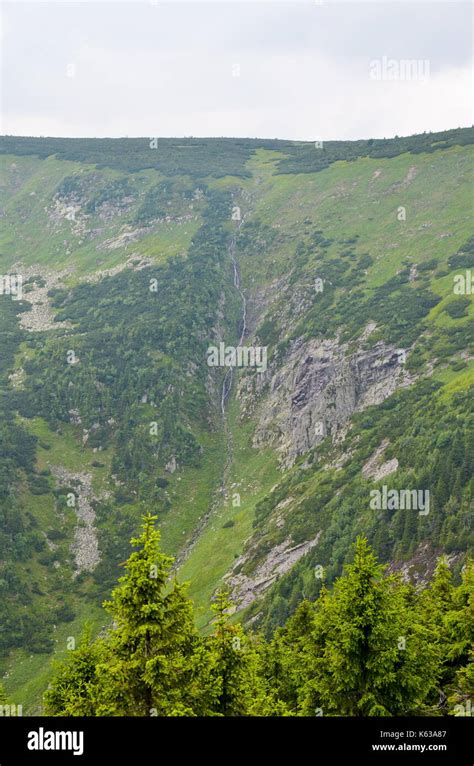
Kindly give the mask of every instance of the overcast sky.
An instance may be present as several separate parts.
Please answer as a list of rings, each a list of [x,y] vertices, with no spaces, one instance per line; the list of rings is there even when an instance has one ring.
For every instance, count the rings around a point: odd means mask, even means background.
[[[254,2],[190,2],[155,0],[124,2],[115,0],[71,2],[25,2],[3,3],[2,46],[2,133],[22,135],[75,136],[242,136],[315,140],[381,137],[472,125],[472,7],[469,2],[343,2],[306,0]],[[417,60],[416,76],[387,80],[387,65],[393,77],[402,60]]]

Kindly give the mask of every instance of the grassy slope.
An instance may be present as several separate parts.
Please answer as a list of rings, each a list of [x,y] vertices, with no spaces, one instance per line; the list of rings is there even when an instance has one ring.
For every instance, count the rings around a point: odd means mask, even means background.
[[[471,184],[473,150],[456,148],[433,155],[403,155],[387,160],[361,159],[351,163],[339,162],[321,173],[294,176],[274,174],[277,153],[260,149],[247,165],[259,182],[257,191],[253,180],[245,183],[245,190],[255,195],[249,219],[257,218],[278,230],[282,243],[260,252],[258,261],[254,257],[240,260],[244,288],[268,283],[275,277],[288,273],[296,244],[303,229],[303,221],[309,219],[328,236],[338,239],[359,235],[356,252],[369,252],[375,260],[365,280],[368,288],[381,284],[394,275],[407,258],[416,263],[435,258],[442,264],[466,241],[471,231],[465,201]],[[243,424],[237,420],[237,407],[234,402],[229,416],[234,440],[234,461],[230,480],[251,490],[238,510],[230,504],[221,504],[179,574],[191,582],[190,593],[198,608],[199,624],[203,625],[209,617],[209,598],[220,580],[241,552],[243,543],[251,533],[255,506],[281,476],[272,451],[258,452],[251,447],[252,420]],[[437,371],[436,378],[467,387],[472,380],[472,364],[468,369],[457,373],[446,368]],[[432,290],[452,300],[452,275],[432,281]],[[454,323],[445,313],[439,320],[438,306],[432,311],[431,320]],[[407,210],[406,222],[397,221],[397,209],[402,204]],[[418,171],[412,181],[403,185],[413,164]],[[234,527],[224,529],[222,525],[230,519],[235,521]]]
[[[80,236],[74,234],[72,222],[64,220],[52,227],[45,208],[52,210],[51,201],[57,187],[67,176],[80,172],[96,172],[94,168],[52,158],[42,160],[32,157],[8,157],[2,157],[3,174],[0,189],[0,205],[5,211],[0,237],[0,271],[5,274],[18,259],[27,265],[38,265],[38,273],[45,269],[69,269],[73,272],[67,280],[71,285],[86,274],[121,264],[133,253],[150,257],[157,263],[171,256],[185,253],[201,221],[188,221],[184,225],[173,222],[158,224],[151,233],[126,248],[97,252],[97,246],[119,232],[125,221],[119,217],[107,222],[101,235],[88,243],[80,244]],[[61,466],[75,472],[90,472],[93,476],[93,488],[97,492],[106,488],[112,453],[111,449],[103,450],[99,456],[81,443],[82,429],[64,423],[60,434],[53,432],[42,418],[21,419],[28,431],[38,437],[37,470],[41,471],[52,466]],[[199,514],[204,512],[220,473],[218,457],[223,451],[209,439],[204,469],[186,474],[181,485],[175,476],[170,491],[174,507],[187,509],[181,514],[170,514],[171,522],[164,520],[163,529],[164,544],[167,550],[176,551],[182,544],[183,536],[191,533]],[[50,672],[53,655],[29,654],[22,650],[14,650],[3,665],[5,686],[10,698],[24,705],[24,712],[34,712]],[[88,580],[81,587],[81,594],[70,598],[76,616],[73,622],[60,624],[55,633],[56,654],[63,655],[67,636],[79,637],[85,619],[89,619],[96,630],[108,620],[99,603],[82,597],[90,591]],[[21,495],[42,530],[57,527],[58,522],[53,495],[31,495],[26,484],[20,488]],[[145,190],[161,178],[156,171],[143,171],[133,177],[141,193],[136,208]],[[45,570],[33,557],[26,567],[27,571],[35,574],[47,592],[48,586]],[[71,509],[63,529],[67,536],[62,544],[67,553],[74,532],[75,516]],[[19,348],[15,361],[16,370],[35,352],[25,341]],[[120,173],[106,168],[97,172],[101,182],[120,177]],[[99,457],[104,468],[90,466]],[[189,503],[189,497],[194,497],[195,502]]]
[[[256,452],[251,445],[252,423],[241,424],[237,422],[238,408],[234,400],[228,416],[229,425],[233,435],[233,462],[226,482],[227,498],[222,498],[213,511],[208,523],[188,558],[179,571],[180,579],[191,582],[189,592],[196,606],[196,614],[199,627],[204,627],[208,622],[211,614],[210,603],[213,592],[218,585],[236,557],[241,553],[243,543],[251,534],[255,505],[265,495],[278,479],[279,475],[274,455],[271,450]],[[224,527],[229,521],[234,522],[233,526]],[[240,496],[240,507],[238,498],[233,496],[235,492]]]
[[[433,258],[443,260],[465,242],[471,232],[471,217],[466,200],[471,198],[474,153],[471,147],[456,148],[431,155],[402,155],[386,160],[359,159],[354,162],[338,162],[320,173],[294,176],[270,176],[265,178],[265,193],[261,194],[254,214],[264,223],[273,226],[296,238],[303,227],[303,221],[308,219],[328,237],[337,238],[359,235],[361,243],[355,248],[371,254],[374,259],[367,282],[368,286],[380,285],[396,273],[406,258],[419,262]],[[275,276],[288,270],[290,253],[287,247],[264,255],[275,260],[273,268]],[[396,214],[399,206],[406,207],[406,221],[399,221]],[[411,166],[416,166],[416,176],[406,182]],[[258,266],[253,261],[251,267],[256,276]]]
[[[71,636],[78,640],[86,619],[95,633],[108,619],[99,604],[90,599],[84,600],[83,596],[89,592],[90,583],[86,580],[79,594],[71,597],[71,604],[75,614],[74,620],[68,623],[60,623],[54,632],[55,654],[32,654],[20,649],[12,651],[5,666],[4,686],[13,701],[23,705],[24,713],[33,714],[38,711],[37,705],[48,680],[54,659],[66,655],[67,641]],[[39,439],[37,450],[37,469],[41,471],[58,465],[75,472],[90,472],[93,476],[93,487],[96,492],[104,489],[110,465],[111,450],[104,450],[99,454],[103,468],[92,467],[91,462],[96,456],[91,450],[83,447],[73,426],[64,423],[61,436],[50,430],[46,422],[41,418],[22,419],[22,423]],[[58,528],[58,519],[52,495],[33,495],[23,486],[22,493],[25,504],[31,511],[42,530]],[[67,553],[73,535],[76,521],[74,512],[70,508],[65,522],[61,521],[61,530],[67,534],[62,545]],[[35,574],[42,588],[47,592],[48,586],[46,571],[33,557],[26,566],[27,571]]]
[[[88,219],[88,227],[101,230],[94,238],[82,238],[80,233],[76,231],[74,222],[63,219],[54,224],[49,217],[53,208],[52,199],[58,186],[66,177],[76,174],[96,173],[98,181],[111,181],[124,175],[108,168],[96,171],[94,167],[50,157],[45,160],[28,157],[5,156],[1,159],[3,183],[0,187],[0,204],[5,211],[0,236],[0,267],[5,270],[19,260],[28,265],[35,264],[54,269],[73,269],[75,280],[89,273],[116,267],[133,254],[150,257],[157,263],[173,255],[185,253],[195,232],[200,225],[199,221],[159,223],[152,232],[124,247],[110,250],[100,249],[102,243],[118,234],[127,221],[127,216],[115,216],[109,221],[104,222],[95,214]],[[146,189],[162,180],[160,174],[151,170],[133,174],[133,181],[138,200],[142,199]]]
[[[29,654],[21,649],[13,650],[9,656],[5,674],[2,680],[9,699],[14,703],[23,705],[23,714],[32,715],[39,714],[41,697],[48,684],[54,666],[54,662],[66,657],[71,638],[78,642],[86,622],[90,623],[92,634],[97,633],[107,622],[107,617],[101,608],[78,598],[73,603],[76,616],[74,620],[68,623],[61,623],[54,632],[55,648],[53,654]]]

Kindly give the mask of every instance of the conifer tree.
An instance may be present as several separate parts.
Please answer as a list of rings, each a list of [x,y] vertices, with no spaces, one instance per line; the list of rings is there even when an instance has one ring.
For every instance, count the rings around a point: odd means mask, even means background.
[[[333,590],[322,593],[315,615],[315,628],[312,635],[312,656],[308,663],[308,678],[301,710],[303,714],[314,715],[316,710],[322,709],[324,715],[399,715],[413,713],[421,708],[424,700],[436,681],[438,670],[438,658],[436,650],[430,641],[429,631],[421,625],[410,606],[406,587],[395,576],[383,577],[384,567],[378,564],[365,538],[357,538],[353,563],[346,568],[345,574],[336,581]]]
[[[445,661],[454,675],[446,681],[446,691],[448,695],[448,712],[453,715],[458,715],[460,710],[464,710],[464,715],[472,715],[474,703],[474,565],[473,561],[468,561],[463,570],[461,584],[454,589],[453,606],[445,615],[444,622],[446,630]]]
[[[216,616],[214,622],[214,632],[208,641],[208,646],[211,653],[211,675],[215,680],[217,691],[217,696],[214,706],[214,712],[224,716],[248,715],[256,709],[259,687],[257,672],[258,661],[256,653],[249,640],[245,635],[240,624],[232,624],[229,619],[232,606],[228,592],[224,590],[219,590],[216,595],[212,608]]]
[[[159,546],[160,534],[154,527],[155,517],[149,514],[144,517],[141,536],[130,541],[136,549],[125,563],[126,575],[120,578],[118,587],[114,590],[110,601],[104,604],[115,622],[108,641],[108,660],[98,667],[98,679],[101,685],[100,706],[101,714],[118,715],[178,715],[192,712],[193,684],[195,671],[194,652],[200,640],[195,630],[191,603],[186,596],[184,587],[175,582],[168,583],[172,559],[161,552]]]
[[[420,619],[430,632],[431,640],[437,647],[442,664],[439,681],[439,688],[433,693],[432,700],[433,712],[447,712],[447,700],[444,687],[453,680],[454,670],[447,661],[449,649],[449,640],[446,616],[454,607],[454,601],[455,591],[452,574],[446,556],[441,556],[438,560],[430,582],[423,590],[419,596],[418,607]]]
[[[45,697],[46,712],[56,715],[176,715],[206,713],[206,696],[208,692],[205,673],[207,655],[195,630],[191,602],[186,598],[183,586],[168,581],[172,559],[161,552],[159,546],[159,534],[154,527],[155,517],[148,515],[143,520],[142,534],[130,542],[136,548],[125,564],[126,574],[122,577],[109,602],[103,604],[113,617],[113,627],[104,638],[91,643],[87,634],[65,663],[60,665]]]
[[[212,606],[215,613],[214,633],[201,639],[194,626],[192,607],[183,587],[170,580],[171,559],[160,551],[154,516],[145,516],[141,535],[131,541],[135,548],[125,564],[126,571],[106,606],[114,621],[108,633],[92,642],[87,629],[78,646],[58,668],[44,699],[48,715],[216,715],[221,716],[264,715],[397,715],[433,713],[469,714],[473,692],[474,569],[471,562],[464,566],[461,585],[454,586],[447,559],[439,559],[431,584],[421,593],[395,575],[387,576],[363,537],[356,541],[354,559],[330,591],[324,588],[315,604],[304,600],[271,641],[246,634],[240,624],[231,620],[232,604],[226,591],[219,591]]]
[[[103,660],[104,648],[104,642],[99,639],[92,643],[90,637],[90,628],[86,624],[78,646],[71,651],[67,662],[56,663],[56,673],[53,679],[44,695],[44,706],[46,715],[69,716],[96,716],[97,676],[97,666]]]
[[[465,667],[461,667],[456,673],[454,682],[448,699],[449,707],[449,714],[455,716],[470,716],[474,715],[474,651],[471,651],[470,661]]]
[[[286,712],[293,714],[297,713],[300,693],[307,678],[306,672],[310,651],[311,636],[314,629],[315,605],[305,599],[300,603],[295,612],[287,621],[284,627],[278,629],[264,652],[263,674],[267,680],[268,687],[275,699],[279,700],[280,706],[284,704]]]

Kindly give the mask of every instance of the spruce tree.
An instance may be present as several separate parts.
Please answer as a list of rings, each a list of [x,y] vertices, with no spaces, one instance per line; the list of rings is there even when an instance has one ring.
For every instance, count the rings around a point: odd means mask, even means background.
[[[97,667],[104,658],[104,643],[101,639],[91,642],[90,636],[90,629],[86,624],[78,646],[69,653],[68,661],[60,663],[55,663],[56,672],[44,696],[44,707],[46,715],[67,716],[96,716],[97,681]]]
[[[445,687],[448,698],[448,712],[452,715],[472,715],[474,703],[474,565],[473,561],[468,561],[464,567],[460,585],[454,589],[453,602],[452,608],[445,613],[444,621],[446,633],[445,656],[445,662],[452,673],[447,679]]]
[[[307,678],[308,659],[312,649],[310,646],[312,633],[314,629],[315,605],[304,599],[284,626],[276,631],[275,635],[266,648],[264,655],[263,672],[272,695],[285,709],[289,714],[296,714],[298,709],[301,691]]]
[[[191,602],[186,597],[184,587],[168,580],[172,559],[161,552],[159,546],[159,534],[154,527],[155,517],[148,515],[143,520],[142,534],[131,541],[136,549],[125,563],[126,574],[120,578],[109,602],[104,605],[113,618],[113,625],[106,636],[91,643],[86,633],[79,646],[58,669],[44,698],[46,711],[54,715],[105,715],[118,716],[206,714],[209,691],[206,673],[209,658],[195,630]]]
[[[436,649],[431,643],[429,632],[417,619],[415,611],[411,608],[408,590],[395,576],[384,577],[384,568],[377,563],[366,539],[358,538],[353,562],[336,582],[332,591],[322,593],[315,615],[315,628],[311,637],[312,653],[308,659],[308,675],[301,712],[308,716],[322,709],[324,715],[400,715],[414,713],[422,708],[424,700],[437,678],[439,661]]]
[[[185,589],[175,581],[170,584],[169,577],[172,559],[161,552],[159,547],[160,535],[154,527],[156,517],[149,514],[144,517],[141,536],[130,541],[136,549],[125,563],[126,575],[120,578],[110,600],[103,604],[115,622],[108,640],[108,660],[97,668],[101,690],[99,707],[101,714],[122,715],[177,715],[193,713],[193,698],[200,693],[193,685],[196,670],[194,653],[200,640],[195,630],[191,603],[185,594]]]
[[[213,708],[215,713],[224,716],[248,715],[256,710],[258,703],[260,687],[257,672],[258,662],[257,655],[248,637],[246,637],[240,624],[232,624],[229,618],[233,606],[227,591],[221,589],[216,595],[212,608],[215,614],[213,635],[208,639],[208,645],[211,655],[211,677],[214,681],[214,687],[217,693]]]
[[[441,662],[441,669],[438,689],[433,691],[431,702],[433,708],[432,712],[447,712],[447,700],[445,688],[454,678],[454,670],[448,662],[449,639],[446,616],[454,607],[454,599],[455,591],[452,574],[446,556],[441,556],[438,560],[430,582],[421,592],[418,599],[418,610],[420,618],[430,633],[432,642],[437,646]]]

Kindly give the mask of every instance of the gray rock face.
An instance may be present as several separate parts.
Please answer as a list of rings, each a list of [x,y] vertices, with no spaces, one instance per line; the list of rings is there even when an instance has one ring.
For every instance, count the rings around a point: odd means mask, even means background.
[[[29,292],[24,292],[23,299],[31,306],[28,310],[20,314],[19,318],[20,326],[28,332],[40,332],[53,329],[70,328],[72,323],[66,321],[56,322],[54,312],[50,304],[49,291],[59,285],[72,271],[66,270],[55,272],[45,269],[40,266],[26,266],[19,261],[12,266],[12,271],[21,274],[24,282],[33,277],[42,276],[44,284],[34,281],[30,286]]]
[[[175,472],[178,466],[176,459],[177,458],[173,455],[167,463],[165,467],[165,471],[171,473],[171,474]]]
[[[74,532],[74,538],[71,548],[75,561],[74,577],[84,571],[93,571],[100,561],[97,532],[95,525],[95,513],[92,506],[91,501],[97,499],[94,495],[92,487],[92,475],[85,472],[73,472],[61,466],[52,466],[51,470],[56,479],[59,486],[67,486],[72,484],[76,486],[77,503],[74,508],[78,522]]]
[[[385,461],[383,459],[385,450],[389,445],[389,440],[385,438],[362,468],[362,473],[365,478],[370,478],[376,482],[396,471],[398,468],[399,463],[397,458]]]
[[[404,352],[380,341],[371,348],[349,353],[347,344],[341,344],[336,340],[312,340],[305,342],[297,340],[281,365],[278,361],[259,376],[249,369],[241,379],[238,394],[244,415],[256,412],[257,424],[253,439],[253,447],[271,446],[278,451],[283,467],[291,466],[297,457],[319,443],[329,434],[334,438],[354,412],[382,402],[398,388],[411,384],[413,380],[404,367]]]
[[[232,599],[237,605],[237,611],[245,608],[260,596],[282,575],[291,569],[296,562],[318,544],[321,533],[319,531],[315,538],[306,542],[295,545],[290,538],[275,546],[259,565],[252,577],[233,571],[248,559],[249,552],[238,559],[231,573],[225,578],[227,585],[231,589]]]

